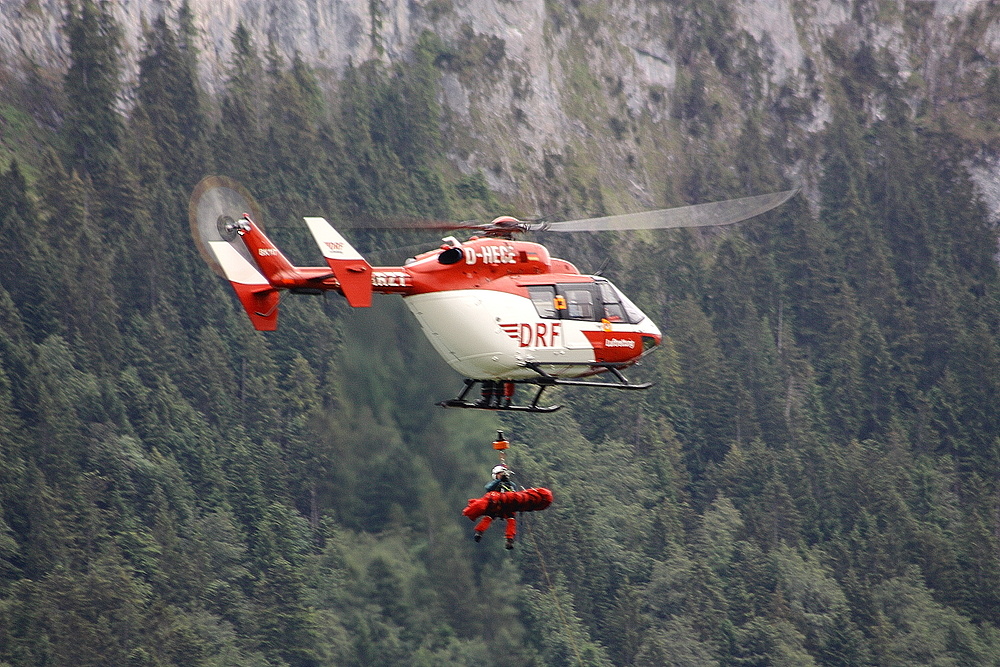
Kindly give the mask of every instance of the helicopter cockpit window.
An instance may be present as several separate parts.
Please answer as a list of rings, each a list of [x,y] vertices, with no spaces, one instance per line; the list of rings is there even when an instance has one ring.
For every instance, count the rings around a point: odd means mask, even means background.
[[[612,322],[619,321],[626,321],[635,325],[646,318],[645,314],[611,283],[600,279],[597,283],[599,287],[605,311],[605,318]]]
[[[609,283],[601,282],[598,283],[604,308],[604,318],[611,322],[622,322],[627,321],[625,313],[617,292]]]
[[[556,296],[554,286],[531,286],[528,289],[531,300],[535,307],[539,317],[549,319],[559,319],[560,315],[556,307]]]

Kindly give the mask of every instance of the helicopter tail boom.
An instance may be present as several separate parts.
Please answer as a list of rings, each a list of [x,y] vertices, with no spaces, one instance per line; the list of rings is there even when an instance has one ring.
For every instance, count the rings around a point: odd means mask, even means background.
[[[229,219],[224,228],[225,233],[241,238],[242,242],[235,246],[232,239],[207,239],[205,246],[221,273],[229,281],[256,329],[268,331],[277,329],[277,317],[281,291],[287,290],[297,294],[320,294],[326,291],[340,291],[354,308],[371,306],[373,287],[372,267],[324,218],[305,218],[326,260],[328,267],[295,267],[248,215],[244,215],[239,221]]]
[[[277,329],[278,308],[282,289],[304,294],[319,294],[326,290],[340,289],[340,283],[327,280],[334,278],[334,274],[321,267],[295,267],[253,221],[249,215],[245,214],[241,220],[228,222],[224,230],[239,236],[248,255],[242,253],[228,240],[209,240],[208,245],[225,276],[230,282],[256,330],[271,331]]]

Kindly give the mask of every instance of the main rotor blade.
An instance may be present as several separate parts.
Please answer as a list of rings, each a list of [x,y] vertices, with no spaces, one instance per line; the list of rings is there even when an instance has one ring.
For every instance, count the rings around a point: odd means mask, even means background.
[[[339,228],[369,230],[418,231],[444,231],[478,229],[484,226],[483,223],[473,221],[455,222],[403,215],[385,217],[367,216],[356,216],[352,218],[337,221],[334,225]]]
[[[797,188],[791,190],[755,196],[674,208],[569,221],[529,226],[531,230],[565,232],[681,228],[724,225],[731,224],[757,216],[782,204],[798,192]]]

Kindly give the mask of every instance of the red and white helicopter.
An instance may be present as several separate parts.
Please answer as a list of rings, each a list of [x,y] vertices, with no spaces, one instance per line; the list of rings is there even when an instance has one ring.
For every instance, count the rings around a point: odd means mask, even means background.
[[[527,223],[505,215],[483,225],[459,223],[446,228],[470,230],[478,234],[463,242],[450,235],[438,247],[406,260],[402,266],[371,266],[337,230],[321,217],[303,218],[326,261],[326,266],[294,267],[254,221],[261,219],[252,198],[240,185],[225,177],[209,176],[196,187],[188,208],[194,239],[208,264],[231,284],[256,330],[276,330],[280,297],[285,291],[295,294],[341,293],[352,307],[370,307],[373,293],[401,295],[435,349],[466,381],[460,396],[437,404],[446,407],[535,412],[551,412],[562,407],[538,405],[544,389],[558,384],[623,389],[644,389],[651,385],[630,383],[622,373],[661,342],[661,330],[605,277],[583,274],[569,261],[552,257],[542,244],[514,239],[515,234],[530,231],[562,232],[690,227],[731,224],[760,214],[785,202],[796,190],[692,206],[556,223]],[[538,388],[531,402],[522,406],[514,402],[516,384],[531,384]],[[611,381],[581,379],[609,372]],[[476,384],[481,384],[480,396],[468,396]]]

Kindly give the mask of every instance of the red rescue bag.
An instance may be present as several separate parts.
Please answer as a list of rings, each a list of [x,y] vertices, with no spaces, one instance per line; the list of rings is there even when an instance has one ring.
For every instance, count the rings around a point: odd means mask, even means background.
[[[485,515],[493,517],[505,517],[517,512],[545,510],[552,502],[553,498],[552,492],[546,488],[533,488],[522,491],[506,492],[490,492],[478,499],[469,499],[467,507],[461,513],[474,521],[480,517]]]

